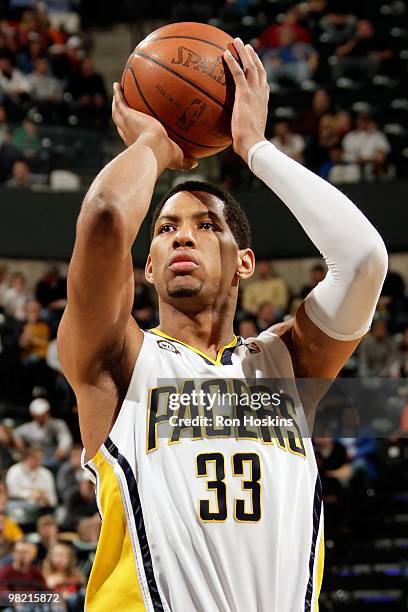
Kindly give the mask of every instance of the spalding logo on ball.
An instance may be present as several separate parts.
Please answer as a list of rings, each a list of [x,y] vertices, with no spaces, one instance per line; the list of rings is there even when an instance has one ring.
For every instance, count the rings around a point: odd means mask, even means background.
[[[231,117],[234,99],[234,82],[222,57],[227,47],[237,57],[231,37],[219,29],[206,24],[192,23],[187,22],[168,25],[156,30],[140,43],[129,58],[122,77],[122,86],[126,102],[134,109],[148,114],[158,119],[165,128],[170,138],[179,144],[188,158],[199,158],[211,156],[228,147],[231,143]]]

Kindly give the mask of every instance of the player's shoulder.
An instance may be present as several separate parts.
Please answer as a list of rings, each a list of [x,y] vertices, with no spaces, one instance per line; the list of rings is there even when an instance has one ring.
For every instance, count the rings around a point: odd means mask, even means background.
[[[249,340],[257,343],[267,351],[272,353],[277,356],[280,355],[291,360],[293,355],[292,338],[292,331],[294,319],[292,318],[286,321],[278,323],[261,332],[257,337]]]

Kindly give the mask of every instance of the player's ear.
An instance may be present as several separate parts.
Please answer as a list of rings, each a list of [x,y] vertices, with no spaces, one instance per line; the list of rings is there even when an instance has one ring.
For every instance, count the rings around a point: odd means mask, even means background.
[[[151,284],[154,284],[152,266],[152,262],[150,253],[149,252],[147,259],[145,267],[145,277],[147,281]]]
[[[238,254],[238,258],[237,275],[239,279],[246,279],[251,277],[254,272],[255,266],[255,257],[253,251],[248,248],[239,250]]]

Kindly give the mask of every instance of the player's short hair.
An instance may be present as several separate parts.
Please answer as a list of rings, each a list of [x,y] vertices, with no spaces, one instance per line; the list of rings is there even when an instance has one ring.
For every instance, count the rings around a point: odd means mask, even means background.
[[[195,192],[204,192],[215,196],[219,199],[224,202],[224,213],[225,219],[234,237],[239,249],[249,248],[251,245],[251,231],[248,219],[244,211],[238,202],[229,192],[222,188],[207,182],[195,181],[190,180],[182,183],[178,184],[167,192],[154,210],[151,224],[150,235],[150,239],[153,240],[155,224],[165,203],[175,194],[182,191]]]

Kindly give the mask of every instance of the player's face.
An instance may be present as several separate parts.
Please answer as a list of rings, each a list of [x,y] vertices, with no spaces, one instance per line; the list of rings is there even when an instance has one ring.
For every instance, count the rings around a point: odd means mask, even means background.
[[[157,220],[146,269],[146,276],[155,286],[159,296],[180,306],[180,301],[185,297],[190,305],[194,302],[201,305],[212,304],[218,299],[227,298],[232,286],[237,284],[236,272],[239,265],[240,251],[224,217],[224,203],[214,196],[201,192],[179,192],[170,198],[163,207]]]

